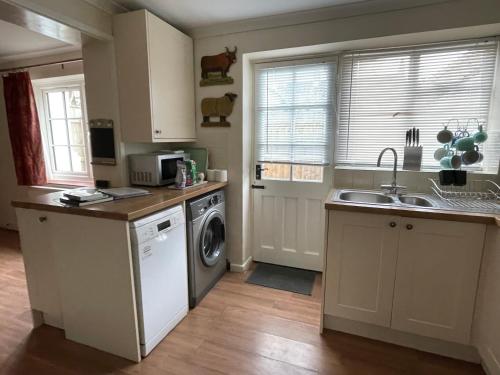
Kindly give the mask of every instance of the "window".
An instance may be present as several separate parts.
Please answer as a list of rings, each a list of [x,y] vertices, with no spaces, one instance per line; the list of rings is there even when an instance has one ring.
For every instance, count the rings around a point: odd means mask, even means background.
[[[64,77],[53,79],[33,81],[37,91],[39,115],[41,121],[47,172],[50,183],[85,184],[91,181],[92,177],[89,159],[89,152],[88,129],[86,120],[84,94],[83,77],[79,76],[71,78]]]
[[[321,182],[323,178],[323,167],[331,164],[332,154],[332,139],[334,115],[334,91],[336,63],[332,61],[300,61],[277,64],[256,64],[255,81],[255,145],[257,162],[264,163],[263,178],[296,181],[310,181]]]
[[[436,135],[450,119],[456,119],[463,128],[469,122],[469,130],[475,130],[479,121],[485,129],[493,131],[488,122],[498,46],[498,41],[482,41],[464,43],[451,43],[428,46],[354,52],[347,53],[342,56],[341,68],[338,135],[336,146],[336,163],[342,165],[375,166],[379,152],[385,147],[395,147],[402,163],[406,129],[413,127],[420,128],[420,142],[423,146],[422,168],[439,168],[439,162],[434,160],[433,153],[440,145],[436,139]],[[490,139],[481,147],[485,159],[479,169],[497,168],[500,151],[490,146],[500,141],[489,131]],[[450,123],[450,130],[454,131],[457,126],[455,120]]]

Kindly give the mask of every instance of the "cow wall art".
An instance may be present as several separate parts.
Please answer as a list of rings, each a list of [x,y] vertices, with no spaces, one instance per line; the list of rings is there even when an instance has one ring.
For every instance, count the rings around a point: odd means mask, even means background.
[[[234,81],[232,77],[228,76],[229,69],[237,60],[236,54],[237,50],[236,46],[232,52],[228,47],[225,47],[225,52],[215,55],[201,57],[201,76],[200,86],[222,85],[227,84],[232,84]]]

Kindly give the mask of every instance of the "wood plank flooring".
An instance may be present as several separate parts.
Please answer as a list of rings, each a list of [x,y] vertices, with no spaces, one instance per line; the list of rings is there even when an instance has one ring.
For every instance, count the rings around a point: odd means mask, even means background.
[[[0,374],[51,374],[170,374],[174,375],[195,374],[330,374],[334,375],[449,374],[484,374],[480,366],[341,333],[329,332],[323,335],[318,334],[320,302],[320,277],[317,278],[312,297],[266,288],[244,283],[247,274],[228,273],[205,298],[145,360],[137,364],[64,339],[63,331],[45,325],[33,330],[32,326],[22,258],[16,233],[0,229]]]

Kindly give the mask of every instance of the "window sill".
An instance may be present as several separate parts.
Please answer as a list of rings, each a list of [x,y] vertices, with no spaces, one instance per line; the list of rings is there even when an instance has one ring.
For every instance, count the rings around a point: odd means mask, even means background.
[[[31,186],[31,188],[48,190],[57,191],[72,189],[83,187],[94,187],[94,186],[93,182],[73,181],[69,181],[61,182],[51,181],[45,185],[41,185]]]
[[[340,166],[335,166],[333,170],[341,170],[364,171],[370,171],[374,172],[377,171],[391,171],[392,173],[393,167],[380,167],[358,166],[348,166],[342,165]],[[440,169],[423,169],[419,171],[403,170],[398,165],[398,173],[404,172],[405,173],[427,173],[429,174],[434,173],[438,173]],[[489,175],[496,176],[496,173],[485,171],[481,171],[467,170],[467,174],[468,173],[480,175]]]

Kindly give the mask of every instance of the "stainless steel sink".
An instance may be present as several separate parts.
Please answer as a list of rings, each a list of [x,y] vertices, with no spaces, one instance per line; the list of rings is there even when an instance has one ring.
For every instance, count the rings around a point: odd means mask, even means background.
[[[380,193],[372,192],[342,191],[338,196],[338,200],[343,201],[362,203],[381,204],[392,204],[395,202],[393,198]]]
[[[417,196],[413,196],[403,195],[404,196],[399,196],[398,199],[401,203],[408,205],[423,207],[434,207],[434,204],[430,201],[429,200],[422,197]]]

